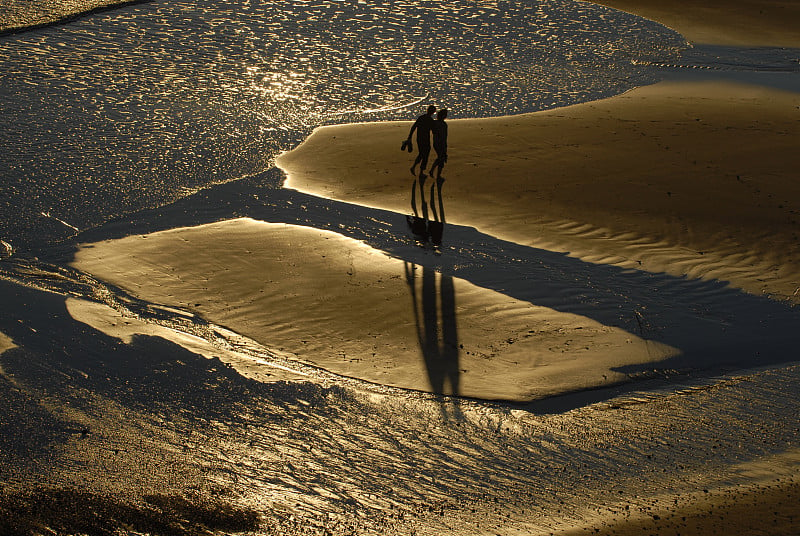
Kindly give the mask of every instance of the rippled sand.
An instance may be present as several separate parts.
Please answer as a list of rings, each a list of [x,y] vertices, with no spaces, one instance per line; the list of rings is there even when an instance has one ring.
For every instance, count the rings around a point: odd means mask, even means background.
[[[442,194],[449,223],[471,225],[494,236],[517,243],[570,254],[585,261],[684,277],[724,280],[755,295],[768,294],[780,300],[797,300],[799,262],[798,235],[800,187],[793,177],[800,160],[793,148],[800,133],[793,111],[797,105],[797,93],[700,76],[691,81],[670,81],[641,88],[611,99],[524,116],[450,121],[450,148]],[[396,148],[410,124],[378,123],[320,128],[298,149],[280,156],[279,164],[289,172],[288,186],[350,202],[411,214],[414,178],[406,172],[414,158]],[[751,82],[758,82],[759,73],[752,73]],[[797,79],[798,71],[784,76]]]
[[[643,16],[676,29],[693,43],[712,43],[720,45],[752,47],[800,47],[800,36],[797,31],[796,24],[800,14],[800,6],[796,2],[784,1],[769,2],[747,1],[732,3],[725,0],[704,0],[700,2],[689,0],[672,0],[665,2],[658,0],[599,0],[593,3],[606,5]]]
[[[8,507],[9,496],[34,484],[52,488],[72,487],[136,506],[138,497],[154,494],[188,496],[195,492],[257,511],[263,518],[263,534],[304,534],[312,528],[326,528],[334,533],[390,533],[487,534],[515,530],[544,534],[595,521],[609,514],[639,522],[649,514],[662,516],[666,528],[673,497],[689,500],[687,490],[747,489],[755,480],[774,487],[796,473],[796,457],[759,467],[741,467],[738,462],[797,447],[798,367],[744,373],[683,385],[679,382],[556,413],[454,399],[438,399],[323,382],[275,383],[246,377],[225,365],[229,357],[210,359],[194,345],[188,349],[135,317],[104,313],[58,295],[0,282],[6,305],[0,312],[0,328],[20,346],[3,354],[2,445],[4,488],[0,508]],[[126,518],[111,509],[108,522]]]
[[[629,376],[616,371],[623,366],[657,362],[677,354],[677,350],[642,333],[632,333],[582,315],[579,306],[569,312],[538,305],[536,299],[516,299],[522,292],[510,271],[503,272],[500,258],[494,264],[483,262],[480,269],[497,271],[494,285],[474,277],[471,272],[454,270],[418,252],[412,243],[396,248],[392,257],[333,232],[246,220],[231,221],[95,244],[77,254],[74,265],[149,301],[193,311],[214,322],[327,371],[393,387],[483,399],[526,401],[625,381]],[[477,263],[479,255],[491,254],[486,248],[471,255],[458,255],[451,263]],[[567,296],[554,297],[556,290],[541,292],[549,301],[570,300]],[[549,285],[549,278],[542,275],[540,285]]]
[[[689,61],[653,60],[697,83],[665,83],[604,101],[518,118],[453,123],[453,154],[440,191],[429,181],[423,191],[429,214],[446,221],[442,246],[421,245],[406,224],[412,181],[398,135],[409,125],[358,125],[338,130],[336,145],[318,135],[304,144],[305,150],[322,140],[312,158],[296,160],[289,173],[333,197],[357,199],[361,205],[279,188],[282,177],[275,171],[199,191],[168,206],[131,214],[33,258],[15,256],[0,263],[0,533],[12,522],[54,527],[119,527],[144,533],[166,525],[173,534],[250,531],[266,534],[544,534],[609,533],[704,534],[711,530],[792,532],[796,529],[799,414],[796,315],[790,283],[796,281],[794,181],[779,180],[794,172],[793,152],[781,151],[797,127],[785,112],[797,99],[777,90],[698,81],[699,61],[690,69],[665,66]],[[571,389],[593,388],[516,405],[434,394],[496,395],[511,386],[523,401]],[[377,365],[383,352],[407,367],[393,387]],[[471,142],[455,126],[484,127],[472,161],[456,152]],[[504,191],[527,177],[543,181],[542,191],[514,196]],[[628,157],[623,175],[617,173],[625,149],[652,156],[658,167]],[[559,157],[557,166],[541,166],[544,155]],[[719,139],[736,151],[713,151]],[[688,154],[707,166],[700,174]],[[331,347],[347,347],[343,355],[330,355]],[[68,266],[72,261],[103,278]]]

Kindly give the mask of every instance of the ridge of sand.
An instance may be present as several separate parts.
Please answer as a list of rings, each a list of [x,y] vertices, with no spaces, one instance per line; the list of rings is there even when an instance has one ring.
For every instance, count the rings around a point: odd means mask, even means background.
[[[794,173],[800,166],[795,140],[800,139],[799,94],[726,81],[662,82],[607,99],[558,109],[510,117],[451,120],[444,198],[448,222],[473,226],[492,235],[518,243],[564,252],[588,261],[689,277],[724,280],[753,294],[768,294],[797,302],[800,279],[800,184]],[[407,173],[413,156],[397,150],[410,125],[406,121],[321,127],[297,148],[280,156],[276,162],[288,175],[287,187],[353,203],[409,213],[414,178]]]
[[[91,244],[77,253],[73,264],[148,301],[195,312],[208,319],[304,362],[341,375],[401,388],[477,398],[524,401],[626,381],[627,375],[614,369],[656,361],[681,353],[665,344],[644,339],[616,327],[606,326],[590,318],[531,304],[394,257],[332,232],[284,224],[270,224],[245,218]]]
[[[800,47],[800,33],[796,22],[800,19],[800,3],[783,0],[737,0],[733,2],[726,0],[591,0],[597,4],[601,4],[657,21],[677,31],[693,43],[745,46]]]

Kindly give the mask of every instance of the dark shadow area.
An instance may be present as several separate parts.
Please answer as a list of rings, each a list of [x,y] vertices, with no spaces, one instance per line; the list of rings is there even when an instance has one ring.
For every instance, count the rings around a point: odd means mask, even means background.
[[[424,360],[432,392],[436,394],[458,396],[460,392],[459,385],[459,343],[456,316],[456,304],[453,280],[452,276],[442,275],[429,267],[421,267],[421,296],[418,290],[417,275],[418,267],[411,263],[405,263],[405,274],[412,301],[417,337]]]
[[[329,230],[363,242],[405,262],[429,268],[445,276],[461,278],[476,285],[539,306],[586,317],[608,326],[619,327],[645,339],[658,341],[681,350],[681,355],[662,362],[628,367],[623,371],[632,375],[666,369],[709,372],[792,361],[796,359],[800,310],[790,304],[748,294],[717,280],[706,281],[587,262],[564,254],[502,240],[465,226],[448,224],[448,244],[437,255],[420,246],[404,232],[409,220],[402,214],[332,200],[278,187],[284,176],[276,168],[262,175],[205,190],[163,208],[143,212],[79,234],[71,242],[39,253],[40,258],[63,265],[71,261],[78,243],[99,241],[246,216],[266,222],[291,224]],[[16,271],[15,263],[25,263],[24,258],[0,263]],[[441,206],[439,220],[445,220]]]
[[[119,498],[72,489],[36,489],[20,493],[6,492],[0,494],[0,534],[7,536],[34,536],[42,534],[81,534],[89,536],[110,536],[131,532],[161,536],[195,536],[206,535],[222,531],[229,533],[252,531],[259,527],[259,515],[255,511],[237,507],[218,499],[197,495],[181,496],[151,495],[143,497],[143,501],[138,504],[127,502]]]
[[[6,456],[21,460],[30,459],[41,461],[48,459],[52,453],[49,447],[52,443],[62,442],[72,434],[83,432],[83,427],[59,419],[43,407],[39,397],[20,386],[12,379],[3,374],[0,379],[0,464]],[[20,350],[15,349],[0,355],[9,355]],[[4,362],[5,357],[0,357],[0,364]]]
[[[260,383],[248,380],[217,359],[208,359],[160,337],[138,335],[128,344],[73,319],[67,310],[64,296],[47,293],[0,281],[0,291],[4,298],[4,306],[0,311],[0,330],[19,346],[2,353],[2,366],[19,384],[78,404],[83,400],[83,389],[112,399],[129,408],[153,410],[204,418],[224,418],[235,404],[248,400]]]
[[[330,390],[314,384],[263,383],[246,378],[216,358],[209,359],[157,336],[137,336],[128,344],[73,319],[66,308],[64,296],[37,290],[0,280],[0,293],[3,297],[3,306],[0,310],[0,331],[13,340],[17,346],[0,354],[0,474],[4,473],[3,460],[14,460],[18,463],[45,463],[55,455],[50,446],[97,433],[91,426],[52,414],[50,407],[69,407],[95,416],[101,400],[110,400],[125,408],[168,421],[192,422],[202,426],[212,421],[237,422],[243,410],[263,422],[282,421],[285,408],[295,408],[298,396],[307,401],[322,400]]]

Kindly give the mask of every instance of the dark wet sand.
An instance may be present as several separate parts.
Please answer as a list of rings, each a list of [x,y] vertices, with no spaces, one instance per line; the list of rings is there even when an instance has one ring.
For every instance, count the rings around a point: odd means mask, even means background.
[[[676,496],[672,505],[664,507],[646,508],[619,506],[597,523],[561,532],[560,536],[577,536],[585,534],[625,536],[658,535],[702,536],[715,534],[730,535],[748,535],[753,534],[790,536],[800,534],[800,482],[790,479],[762,484],[704,491],[690,497]]]

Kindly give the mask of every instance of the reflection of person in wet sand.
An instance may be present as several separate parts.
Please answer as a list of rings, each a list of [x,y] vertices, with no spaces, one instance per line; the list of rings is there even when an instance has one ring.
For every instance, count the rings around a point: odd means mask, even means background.
[[[416,200],[416,193],[418,182],[415,177],[412,185],[411,192],[411,204],[413,215],[406,216],[408,224],[413,234],[417,241],[422,243],[427,242],[429,237],[427,224],[428,216],[427,204],[424,196],[424,192],[420,187],[420,196],[422,204],[422,216],[420,216]]]
[[[417,241],[424,244],[429,240],[436,247],[441,246],[445,220],[444,207],[442,195],[442,187],[443,179],[437,180],[430,188],[430,206],[426,199],[425,178],[413,180],[411,191],[411,207],[414,214],[406,217],[409,226]],[[417,202],[417,187],[419,187],[419,196],[421,203],[421,217]],[[433,218],[429,218],[429,205]],[[438,206],[436,198],[438,192]]]
[[[428,228],[430,239],[433,245],[437,247],[441,246],[445,221],[444,205],[442,195],[442,185],[444,178],[440,176],[430,188],[430,208],[434,218],[428,222]],[[436,195],[438,192],[438,209],[437,211]]]
[[[433,140],[433,147],[436,153],[437,157],[434,161],[429,172],[432,177],[434,173],[434,169],[437,169],[437,180],[443,180],[441,174],[442,170],[447,160],[447,144],[448,126],[445,120],[448,114],[447,109],[442,109],[437,112],[437,117],[432,126]]]
[[[434,122],[433,115],[436,111],[436,106],[429,105],[426,114],[419,116],[411,128],[407,140],[410,141],[415,129],[417,134],[416,141],[417,142],[418,154],[413,164],[410,169],[412,175],[416,175],[416,166],[420,164],[419,173],[419,178],[425,178],[426,176],[424,172],[426,168],[431,147],[431,131]]]

